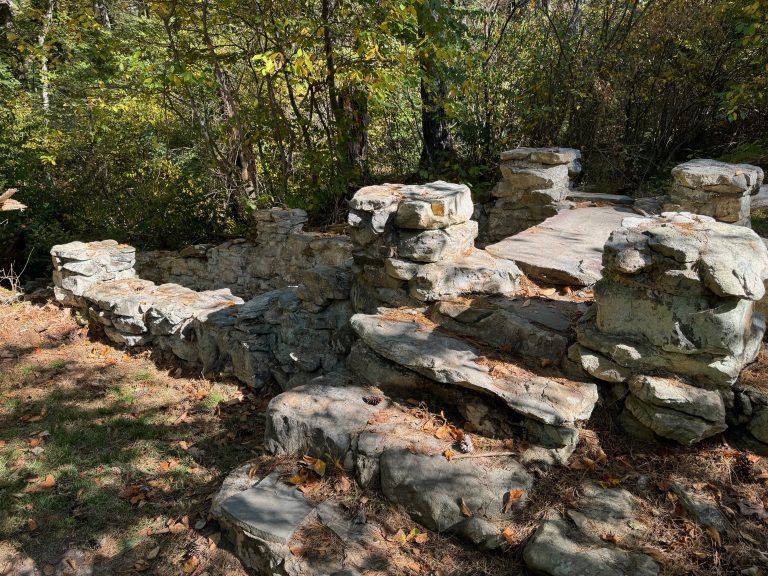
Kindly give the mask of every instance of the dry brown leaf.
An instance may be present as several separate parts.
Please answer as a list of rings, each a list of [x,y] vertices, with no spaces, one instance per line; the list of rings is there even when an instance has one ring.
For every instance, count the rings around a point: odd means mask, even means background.
[[[468,507],[463,498],[461,498],[460,501],[460,510],[462,514],[463,515],[467,517],[471,517],[474,515],[471,509]]]
[[[325,476],[326,468],[326,462],[321,459],[316,459],[311,469],[321,477]]]
[[[174,467],[178,464],[178,460],[169,459],[171,460],[163,461],[161,462],[158,467],[159,467],[160,471],[168,471]]]
[[[31,518],[30,517],[27,521],[27,527],[30,532],[37,530],[39,526],[35,520]]]
[[[184,526],[184,524],[180,522],[177,522],[169,526],[169,532],[173,534],[179,534],[184,532],[188,529]]]
[[[511,509],[513,505],[517,502],[524,496],[525,492],[526,491],[518,489],[514,489],[507,492],[503,512],[508,513]]]
[[[418,544],[422,544],[426,543],[429,539],[429,535],[425,532],[421,532],[414,537],[414,541]]]
[[[304,554],[305,551],[303,546],[297,545],[293,545],[289,547],[289,550],[293,556],[300,557]]]
[[[148,560],[152,560],[156,558],[159,554],[160,550],[160,547],[156,547],[149,551],[145,557]]]
[[[184,441],[180,441],[179,443],[179,447],[183,450],[188,450],[189,446],[188,442]]]
[[[618,536],[612,533],[607,533],[603,535],[601,535],[601,539],[607,542],[609,542],[615,544],[619,544],[619,540]]]
[[[641,551],[649,556],[658,562],[661,563],[665,562],[666,559],[664,553],[659,549],[649,545],[645,545],[640,548]]]
[[[402,529],[400,529],[386,539],[390,542],[393,542],[403,544],[407,541],[407,537],[405,533]]]
[[[351,487],[351,483],[349,479],[346,475],[341,475],[334,485],[334,490],[339,493],[343,493],[348,491]]]
[[[451,439],[451,432],[449,426],[444,424],[438,428],[434,433],[434,437],[440,440],[447,440]]]
[[[547,289],[542,289],[540,290],[540,294],[544,296],[551,296],[555,294],[557,290],[554,288],[545,288]]]
[[[455,455],[454,451],[450,449],[446,449],[442,454],[446,459],[446,460],[450,461]]]
[[[303,483],[307,481],[309,476],[309,472],[306,468],[302,468],[295,474],[286,479],[286,482],[293,485],[298,485]]]
[[[711,526],[706,528],[706,531],[710,538],[713,542],[716,547],[721,547],[722,543],[721,537],[719,533],[714,527]]]
[[[33,448],[38,446],[43,443],[42,442],[42,438],[38,437],[32,437],[29,441],[29,445]]]
[[[48,474],[44,479],[31,485],[24,489],[23,493],[34,493],[50,489],[54,487],[56,483],[54,476],[52,474]]]
[[[501,534],[502,536],[508,544],[513,545],[516,543],[514,530],[510,527],[507,527],[502,530]]]
[[[200,562],[197,556],[192,556],[182,565],[182,569],[184,573],[189,574],[193,573],[198,567]]]

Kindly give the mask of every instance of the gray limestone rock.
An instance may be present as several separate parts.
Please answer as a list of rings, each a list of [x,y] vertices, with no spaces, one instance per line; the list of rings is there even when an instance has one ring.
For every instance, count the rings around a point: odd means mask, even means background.
[[[563,211],[538,225],[486,248],[488,252],[494,256],[514,261],[529,277],[543,282],[576,286],[593,284],[601,278],[603,246],[613,230],[620,228],[623,219],[633,213],[627,208],[607,206],[585,208]]]
[[[631,395],[625,400],[625,406],[643,425],[652,430],[659,436],[674,440],[684,445],[692,445],[706,438],[724,431],[727,427],[724,422],[714,422],[690,415],[674,410],[646,403]]]
[[[556,519],[546,521],[540,525],[525,548],[523,556],[526,565],[537,573],[553,576],[655,576],[659,574],[659,566],[650,558],[644,554],[629,552],[615,546],[597,544],[592,541],[584,541],[579,531],[565,520]]]
[[[410,282],[410,294],[415,298],[424,302],[452,299],[463,294],[509,294],[515,292],[519,287],[523,274],[513,262],[495,257],[484,251],[475,249],[471,253],[456,260],[431,263],[421,267]]]
[[[669,484],[671,489],[678,497],[678,501],[691,519],[696,523],[704,528],[714,528],[719,534],[724,534],[730,529],[730,524],[728,520],[715,503],[708,500],[689,491],[680,482],[673,482]]]
[[[553,188],[560,189],[568,187],[569,182],[568,167],[564,165],[557,165],[547,166],[536,163],[516,160],[512,160],[501,163],[500,167],[504,180],[514,189],[519,191],[548,189]]]
[[[515,373],[502,371],[499,376],[492,375],[490,367],[484,363],[478,350],[463,340],[442,334],[424,318],[414,317],[413,321],[389,318],[385,315],[368,315],[356,314],[351,321],[352,327],[366,344],[380,355],[436,381],[465,387],[497,396],[516,412],[547,424],[559,425],[589,418],[597,398],[597,390],[595,384],[553,380],[522,372]]]
[[[401,231],[398,235],[398,257],[419,262],[436,262],[444,260],[450,260],[466,254],[473,249],[478,230],[477,222],[471,220],[460,224],[453,225],[437,230],[413,231]]]
[[[763,171],[759,167],[745,164],[730,164],[708,159],[695,159],[676,166],[672,171],[672,176],[676,183],[691,189],[704,189],[716,192],[740,194],[741,193],[757,193],[763,180]]]
[[[331,374],[276,396],[268,406],[266,418],[265,447],[272,453],[289,455],[306,454],[322,458],[332,457],[348,462],[351,468],[353,444],[358,433],[366,428],[370,419],[385,406],[372,406],[364,402],[363,398],[371,393],[368,389],[349,385],[345,377],[338,374]]]
[[[382,492],[390,500],[405,507],[414,520],[434,530],[442,532],[459,530],[466,519],[461,510],[462,499],[473,515],[492,520],[502,520],[505,516],[503,511],[505,495],[511,490],[523,490],[525,494],[513,506],[513,510],[524,506],[534,480],[519,463],[511,459],[456,459],[449,461],[441,455],[414,454],[405,448],[385,451],[380,458]]]

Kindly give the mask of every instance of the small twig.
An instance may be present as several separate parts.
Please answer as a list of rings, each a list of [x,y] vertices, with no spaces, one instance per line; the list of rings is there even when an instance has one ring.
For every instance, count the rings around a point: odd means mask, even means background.
[[[451,457],[451,460],[470,458],[497,457],[512,456],[516,456],[519,454],[517,452],[509,451],[489,451],[487,452],[477,452],[462,454],[457,454]]]

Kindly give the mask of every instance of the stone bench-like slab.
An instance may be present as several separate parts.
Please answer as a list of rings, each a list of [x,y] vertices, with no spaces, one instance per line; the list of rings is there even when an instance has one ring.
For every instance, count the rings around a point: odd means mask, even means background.
[[[593,284],[601,278],[603,246],[613,230],[620,228],[624,218],[637,215],[630,209],[616,206],[582,208],[563,211],[540,224],[485,248],[491,255],[513,261],[532,279],[549,284],[584,286]]]

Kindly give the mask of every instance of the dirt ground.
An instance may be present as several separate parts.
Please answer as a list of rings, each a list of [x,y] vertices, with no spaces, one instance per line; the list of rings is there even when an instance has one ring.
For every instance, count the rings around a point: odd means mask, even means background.
[[[0,306],[0,575],[69,574],[241,575],[246,574],[223,543],[218,525],[208,515],[210,499],[226,473],[244,462],[255,461],[262,470],[281,466],[287,473],[299,471],[300,462],[277,461],[263,454],[263,413],[274,391],[255,393],[233,381],[212,382],[187,368],[167,363],[147,352],[127,352],[106,342],[96,329],[79,325],[70,313],[43,297]],[[567,470],[533,470],[538,478],[527,509],[512,519],[505,535],[510,546],[500,553],[481,553],[452,539],[420,529],[398,509],[355,486],[344,470],[329,470],[325,478],[304,481],[300,487],[315,499],[335,498],[352,508],[359,508],[386,528],[384,536],[398,559],[391,574],[415,575],[522,575],[521,549],[540,521],[578,499],[578,486],[585,479],[626,488],[643,498],[639,520],[648,525],[651,536],[641,549],[662,563],[666,575],[768,574],[768,463],[765,458],[734,450],[719,436],[691,449],[672,445],[643,445],[615,431],[608,406],[602,405],[582,434],[582,441]],[[669,489],[671,480],[681,480],[693,493],[717,503],[730,519],[733,529],[726,534],[708,533],[689,520]],[[747,376],[753,381],[768,379],[768,356],[764,351]],[[304,549],[322,549],[322,534],[309,535]]]

